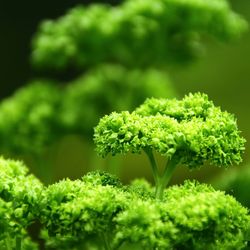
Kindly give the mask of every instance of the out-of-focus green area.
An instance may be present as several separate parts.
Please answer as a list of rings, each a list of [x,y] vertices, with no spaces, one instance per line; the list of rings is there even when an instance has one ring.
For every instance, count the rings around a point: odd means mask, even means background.
[[[180,97],[190,92],[206,92],[212,101],[223,109],[235,114],[238,120],[239,127],[244,137],[250,142],[250,119],[249,115],[250,101],[249,95],[250,91],[250,31],[238,41],[227,44],[215,42],[211,40],[207,41],[208,45],[203,57],[195,63],[188,65],[184,67],[168,69]],[[53,3],[54,7],[49,3],[43,3],[42,8],[28,9],[23,7],[17,11],[9,8],[10,15],[5,14],[0,17],[0,24],[2,28],[2,39],[0,40],[1,60],[1,70],[0,79],[1,97],[9,95],[15,91],[18,87],[24,85],[34,74],[29,66],[30,44],[32,36],[36,30],[38,23],[45,18],[55,18],[65,13],[68,8],[81,1],[76,1],[62,4],[58,2]],[[55,146],[51,149],[45,157],[51,157],[53,154],[54,176],[55,180],[67,177],[76,178],[89,170],[90,161],[89,156],[94,154],[94,147],[87,142],[82,141],[82,139],[72,135],[64,138]],[[150,179],[150,168],[145,155],[140,156],[132,154],[126,157],[120,156],[118,160],[122,161],[121,173],[122,179],[126,182],[136,177],[146,177]],[[216,168],[210,167],[195,171],[190,172],[185,168],[180,167],[175,173],[172,183],[181,182],[186,178],[197,178],[202,181],[208,181],[220,171]],[[236,12],[240,13],[250,22],[250,2],[243,0],[232,2],[233,8]],[[250,143],[247,143],[244,159],[244,166],[250,161],[249,150],[250,152]],[[104,168],[109,159],[101,160],[96,161]],[[61,77],[68,78],[73,72],[67,72]],[[26,157],[25,159],[32,165],[32,162]]]

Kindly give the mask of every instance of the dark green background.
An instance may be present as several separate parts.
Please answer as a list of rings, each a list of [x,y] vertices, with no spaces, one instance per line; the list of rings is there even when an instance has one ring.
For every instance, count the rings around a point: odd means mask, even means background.
[[[198,91],[207,93],[216,105],[220,105],[223,109],[235,114],[238,119],[239,128],[242,132],[243,136],[247,139],[246,150],[244,157],[244,164],[250,163],[250,60],[250,31],[242,36],[241,40],[228,44],[223,44],[213,41],[207,41],[207,47],[205,55],[198,61],[191,65],[176,69],[169,69],[174,83],[181,97],[186,93]],[[38,73],[31,70],[29,61],[30,49],[30,41],[40,21],[47,18],[55,18],[64,14],[67,9],[74,6],[79,3],[96,2],[99,1],[79,1],[75,0],[67,1],[52,1],[7,1],[1,1],[0,6],[0,67],[1,71],[0,76],[0,98],[10,95],[18,87],[26,84],[28,80],[37,75]],[[66,176],[75,177],[88,170],[87,156],[91,153],[93,149],[75,138],[70,137],[63,140],[57,148],[50,152],[54,154],[55,172],[55,180]],[[127,180],[135,177],[150,176],[149,167],[145,160],[145,156],[135,156],[129,155],[127,160],[124,162],[121,174],[123,179]],[[212,167],[198,171],[194,171],[190,173],[184,168],[179,168],[173,179],[173,182],[179,182],[188,176],[192,178],[197,178],[203,181],[207,181],[213,175],[219,171]],[[246,0],[232,1],[233,9],[242,14],[250,22],[250,1]],[[112,1],[113,4],[120,1]]]

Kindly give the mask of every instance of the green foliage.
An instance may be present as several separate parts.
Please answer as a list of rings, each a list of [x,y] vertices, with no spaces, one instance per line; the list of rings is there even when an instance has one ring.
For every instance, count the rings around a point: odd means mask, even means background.
[[[84,75],[70,84],[65,90],[62,106],[62,114],[61,123],[65,125],[66,129],[70,132],[74,131],[76,133],[92,139],[93,133],[93,127],[97,125],[99,118],[115,110],[119,111],[126,110],[132,110],[144,101],[148,97],[173,97],[177,95],[169,80],[167,74],[161,71],[153,69],[147,69],[143,70],[137,69],[129,70],[122,66],[116,65],[103,65],[89,71]]]
[[[62,70],[73,67],[78,73],[87,70],[84,75],[62,87],[56,86],[54,82],[44,80],[33,82],[2,102],[0,106],[0,149],[4,152],[19,154],[31,154],[39,158],[47,147],[66,134],[75,134],[89,138],[93,135],[92,127],[96,125],[99,117],[104,116],[95,129],[94,141],[101,156],[132,152],[137,153],[145,152],[150,160],[156,185],[155,194],[152,186],[144,180],[137,180],[125,187],[116,176],[99,171],[89,173],[79,180],[66,179],[46,187],[20,162],[0,158],[0,249],[6,250],[37,249],[37,245],[30,238],[26,228],[36,221],[40,224],[42,237],[47,249],[89,249],[93,250],[103,248],[107,250],[129,248],[134,245],[138,249],[229,250],[244,249],[249,238],[250,217],[247,210],[232,197],[207,185],[186,181],[184,185],[165,188],[177,164],[187,165],[190,169],[199,167],[206,163],[222,166],[226,166],[241,162],[241,155],[244,150],[245,140],[240,136],[234,116],[214,106],[205,94],[190,94],[181,100],[156,99],[160,97],[172,97],[176,95],[165,73],[161,70],[169,64],[179,64],[192,61],[201,51],[203,37],[211,37],[225,40],[236,38],[245,30],[247,25],[241,17],[233,12],[226,0],[127,0],[115,7],[99,3],[86,7],[76,7],[56,21],[47,21],[42,24],[33,42],[32,60],[35,66],[42,69]],[[166,168],[161,172],[154,157],[155,152],[167,158]],[[146,97],[152,97],[139,106]],[[152,66],[162,69],[154,70]],[[114,110],[118,111],[105,116]]]
[[[37,245],[31,241],[25,229],[33,220],[40,220],[42,227],[42,236],[48,249],[100,249],[100,246],[105,246],[105,249],[120,249],[137,245],[137,249],[192,249],[196,250],[207,249],[215,250],[244,249],[246,242],[246,238],[250,217],[247,210],[243,207],[232,197],[220,191],[216,191],[210,186],[196,182],[187,181],[181,186],[174,186],[165,190],[161,201],[154,198],[151,185],[143,180],[137,180],[128,186],[123,186],[117,177],[103,172],[95,172],[89,173],[80,180],[72,181],[68,179],[60,181],[46,188],[34,177],[28,174],[28,170],[21,162],[0,159],[0,245],[1,249],[19,249],[16,242],[22,242],[22,249],[37,249]]]
[[[61,240],[68,242],[67,246],[63,246],[67,249],[68,244],[72,244],[76,241],[81,243],[89,241],[93,243],[93,239],[99,238],[108,232],[112,232],[114,225],[112,221],[114,216],[127,204],[130,199],[128,198],[129,194],[125,193],[122,189],[108,184],[104,181],[103,183],[103,175],[99,175],[99,180],[103,185],[98,184],[98,174],[92,174],[96,176],[96,180],[94,186],[89,178],[90,174],[82,179],[85,181],[76,180],[76,181],[65,180],[48,187],[44,194],[44,199],[42,209],[42,222],[45,224],[48,231],[48,235],[53,238],[50,241],[52,245]]]
[[[161,215],[160,210],[162,204],[153,202],[151,201],[153,200],[143,201],[139,199],[134,201],[133,201],[127,209],[119,214],[115,219],[117,223],[117,232],[114,239],[114,247],[119,246],[123,243],[140,243],[141,249],[172,249],[171,244],[171,240],[177,236],[175,236],[176,230],[175,225],[169,220],[164,220]]]
[[[6,202],[0,198],[0,231],[0,241],[5,238],[7,233],[13,230],[10,229],[12,229],[9,223],[10,217],[9,213],[12,204],[10,202]]]
[[[26,228],[38,217],[39,211],[39,205],[43,186],[38,179],[37,179],[32,175],[28,174],[28,169],[22,163],[17,161],[7,160],[0,158],[0,219],[1,223],[0,228],[0,249],[15,249],[17,243],[19,239],[22,244],[22,249],[37,249],[37,244],[32,242],[27,233]]]
[[[37,243],[33,241],[32,240],[29,235],[28,235],[26,231],[22,231],[22,233],[23,234],[19,235],[21,240],[21,249],[24,250],[38,250],[39,248]],[[0,249],[3,250],[7,250],[18,249],[16,246],[16,239],[15,237],[11,237],[7,232],[8,232],[7,230],[3,240],[0,240]],[[16,236],[15,234],[14,236]]]
[[[2,152],[5,151],[15,153],[21,153],[26,152],[37,155],[43,150],[45,146],[49,144],[57,138],[58,128],[58,122],[55,115],[57,111],[60,96],[57,87],[51,84],[51,82],[45,81],[36,81],[31,84],[19,90],[12,96],[2,101],[0,107],[0,147]]]
[[[188,181],[182,186],[176,186],[169,188],[165,191],[164,202],[138,201],[131,203],[128,209],[118,214],[116,220],[118,224],[118,231],[114,241],[119,244],[124,241],[131,242],[140,242],[145,249],[214,249],[243,249],[245,246],[244,237],[249,219],[246,209],[241,206],[235,199],[219,191],[215,191],[212,187]]]
[[[244,235],[248,228],[248,223],[249,218],[247,209],[242,207],[233,197],[224,194],[224,192],[216,191],[211,187],[187,181],[182,187],[174,187],[167,190],[165,195],[166,205],[166,210],[170,220],[173,220],[178,227],[178,232],[179,234],[175,243],[176,245],[176,249],[243,249],[245,245],[244,240]],[[185,211],[185,213],[181,213],[178,211]],[[243,230],[238,230],[241,226]],[[239,214],[243,215],[238,217]]]
[[[33,51],[32,58],[35,65],[41,68],[47,68],[64,69],[70,66],[82,69],[104,62],[117,62],[129,66],[137,66],[142,67],[176,62],[181,63],[190,60],[200,54],[201,46],[200,38],[207,34],[222,40],[238,37],[246,28],[246,23],[242,18],[233,12],[226,0],[215,0],[211,1],[195,0],[184,1],[182,0],[128,0],[115,7],[103,4],[93,4],[88,7],[80,6],[74,8],[64,16],[55,21],[45,21],[40,27],[40,29],[33,42]]]
[[[134,153],[139,153],[143,150],[151,149],[170,159],[175,156],[180,164],[184,164],[192,168],[202,166],[206,161],[219,166],[223,165],[226,166],[231,164],[240,162],[245,140],[240,136],[234,116],[226,112],[222,112],[219,108],[214,106],[213,102],[208,100],[208,97],[204,94],[197,93],[197,94],[185,96],[183,100],[151,99],[148,100],[132,113],[126,112],[117,113],[115,112],[103,117],[95,129],[95,140],[97,151],[101,156],[106,156],[109,152],[113,155],[120,153],[126,153],[130,151]]]
[[[128,187],[127,187],[129,192],[134,193],[135,193],[142,199],[146,198],[144,199],[154,198],[154,192],[152,185],[143,179],[134,179]]]
[[[138,181],[129,187],[118,187],[111,185],[102,185],[95,183],[78,180],[74,181],[65,180],[48,187],[44,194],[44,199],[42,207],[42,220],[48,231],[44,231],[44,237],[52,249],[69,249],[69,245],[73,249],[80,249],[87,244],[98,245],[104,245],[107,239],[109,249],[118,249],[123,246],[129,246],[133,244],[138,244],[140,249],[209,249],[217,250],[226,249],[243,249],[245,245],[244,236],[247,230],[247,225],[250,221],[247,209],[243,208],[235,199],[219,191],[215,191],[211,186],[188,181],[182,186],[175,186],[165,190],[163,202],[156,200],[150,195],[146,196],[138,189],[139,185],[144,192],[150,193],[152,189],[145,181]],[[98,179],[102,180],[103,176],[93,174]]]
[[[103,171],[94,171],[87,173],[82,179],[82,181],[88,184],[93,185],[97,185],[106,186],[108,185],[116,187],[121,187],[122,185],[121,181],[116,176]]]
[[[103,65],[91,71],[73,82],[67,86],[60,88],[48,81],[42,80],[33,82],[17,91],[14,95],[4,100],[0,105],[0,147],[2,152],[9,152],[16,154],[23,154],[28,153],[34,155],[40,155],[47,147],[66,134],[77,134],[85,137],[89,139],[92,138],[93,128],[98,122],[99,117],[110,112],[115,109],[120,110],[132,110],[144,100],[148,96],[160,97],[164,96],[173,97],[175,93],[166,74],[160,71],[151,69],[143,71],[141,70],[127,70],[121,66],[109,65]],[[122,97],[118,99],[115,97],[123,93]]]
[[[37,208],[43,188],[42,184],[36,177],[29,173],[28,168],[18,161],[8,160],[1,158],[0,161],[0,197],[7,202],[13,202],[13,209],[15,209],[15,215],[18,219],[22,225],[28,225],[32,221],[34,217],[37,213]]]
[[[176,166],[180,164],[187,165],[190,169],[199,167],[206,163],[213,164],[219,166],[226,166],[241,162],[241,155],[244,150],[245,139],[240,136],[234,116],[226,112],[222,112],[219,107],[215,107],[205,94],[196,93],[187,95],[182,100],[154,99],[156,98],[149,99],[137,109],[131,113],[124,111],[120,113],[114,112],[103,117],[95,129],[94,139],[97,151],[100,155],[104,157],[110,153],[114,155],[121,153],[125,154],[129,152],[138,153],[145,152],[149,158],[151,165],[156,186],[155,195],[157,198],[162,199],[164,189],[168,183]],[[167,158],[167,164],[162,174],[154,157],[154,151]]]
[[[16,240],[21,238],[21,242],[22,250],[34,250],[38,249],[38,244],[32,241],[26,230],[24,228],[20,228],[20,226],[16,220],[15,211],[13,211],[13,204],[10,202],[6,202],[0,198],[0,249],[3,250],[17,249],[16,246]]]

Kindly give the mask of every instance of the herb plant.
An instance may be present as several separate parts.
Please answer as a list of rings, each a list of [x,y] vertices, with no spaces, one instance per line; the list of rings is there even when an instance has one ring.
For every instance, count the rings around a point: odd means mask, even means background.
[[[97,146],[97,151],[102,155],[132,152],[139,153],[144,150],[150,159],[156,183],[156,189],[144,180],[138,180],[127,186],[123,185],[118,178],[104,172],[95,172],[89,173],[79,180],[73,180],[66,179],[45,187],[32,175],[28,174],[27,168],[19,162],[1,159],[0,164],[1,172],[0,201],[2,216],[2,231],[0,243],[7,249],[35,249],[36,245],[27,237],[27,227],[38,220],[41,225],[41,236],[47,249],[157,249],[161,250],[166,249],[212,249],[244,249],[247,243],[250,218],[246,209],[231,196],[221,191],[216,191],[210,186],[193,181],[186,181],[183,185],[166,188],[166,184],[177,164],[185,164],[191,168],[200,167],[206,161],[220,166],[224,166],[240,162],[245,140],[240,136],[234,116],[214,106],[213,102],[204,94],[197,93],[188,95],[179,101],[175,99],[149,99],[132,113],[126,112],[114,113],[101,119],[95,130],[95,142]],[[153,155],[153,150],[168,158],[168,164],[161,177]]]
[[[226,0],[212,0],[208,2],[203,0],[127,0],[115,6],[100,3],[76,7],[57,20],[43,22],[33,40],[31,60],[35,70],[45,73],[52,71],[52,76],[33,81],[0,103],[0,150],[6,155],[28,155],[34,157],[47,183],[50,170],[49,160],[44,157],[47,149],[65,135],[75,134],[89,141],[94,137],[97,153],[102,156],[132,153],[145,153],[151,165],[155,186],[144,180],[135,180],[125,186],[117,177],[105,172],[93,171],[76,180],[65,179],[46,186],[33,175],[22,162],[0,158],[0,249],[13,250],[29,249],[118,250],[132,249],[161,250],[221,250],[244,249],[249,239],[250,218],[249,211],[231,196],[208,185],[188,180],[182,185],[167,187],[174,171],[178,165],[185,165],[191,170],[209,164],[224,167],[242,162],[245,140],[240,134],[234,116],[214,105],[207,95],[199,93],[190,94],[179,100],[172,98],[177,95],[165,71],[170,66],[187,64],[202,53],[203,37],[211,37],[222,41],[238,38],[247,26],[243,18],[234,13]],[[66,84],[54,77],[72,69],[75,75]],[[161,170],[157,159],[161,155],[166,161],[165,169]],[[35,227],[39,233],[30,233]]]
[[[191,0],[187,1],[179,0],[127,0],[116,6],[110,6],[106,4],[93,4],[88,7],[80,6],[73,9],[64,16],[56,21],[47,21],[42,24],[33,42],[33,51],[32,58],[33,64],[39,68],[48,68],[61,70],[67,68],[71,65],[78,69],[87,68],[105,62],[111,62],[120,63],[129,67],[141,67],[165,65],[167,63],[182,63],[190,60],[199,54],[201,45],[200,37],[207,35],[223,40],[238,37],[247,27],[246,22],[238,15],[231,11],[230,6],[226,0],[213,0],[208,2],[201,0]]]
[[[80,77],[67,86],[63,87],[58,86],[57,82],[50,80],[37,80],[20,89],[12,96],[3,100],[0,104],[0,149],[2,153],[12,156],[25,156],[31,158],[42,180],[48,183],[51,183],[53,168],[53,159],[46,154],[51,146],[67,135],[77,135],[83,140],[92,142],[93,128],[98,122],[98,117],[110,112],[114,109],[121,110],[125,109],[132,110],[142,102],[148,96],[161,97],[165,96],[172,97],[176,95],[167,75],[163,72],[154,69],[150,69],[143,71],[138,69],[128,71],[124,67],[117,65],[103,65]],[[121,91],[123,94],[123,99],[114,99]]]
[[[101,3],[75,7],[59,19],[42,22],[32,42],[32,50],[31,59],[34,71],[38,70],[44,78],[32,81],[0,104],[0,149],[2,153],[15,157],[31,157],[43,180],[47,182],[51,182],[53,167],[53,161],[46,153],[50,147],[66,135],[77,135],[88,143],[92,141],[93,129],[100,117],[113,111],[132,110],[148,97],[157,97],[171,98],[177,95],[167,76],[166,69],[173,65],[182,65],[191,61],[202,53],[203,37],[211,37],[221,41],[226,41],[240,36],[247,29],[246,21],[239,15],[234,13],[226,0],[205,2],[201,0],[184,1],[180,0],[159,0],[155,1],[127,0],[115,6]],[[73,71],[72,76],[66,84],[58,79],[57,75],[63,75],[68,69]],[[122,94],[121,98],[116,98]]]
[[[18,162],[1,158],[0,161],[0,205],[1,221],[0,244],[1,249],[9,250],[14,249],[18,250],[25,249],[39,249],[36,243],[32,242],[27,232],[27,227],[38,218],[39,211],[38,206],[43,188],[42,183],[34,176],[28,173],[28,168],[24,166],[21,162]]]
[[[147,96],[161,97],[165,96],[172,97],[176,95],[168,77],[165,73],[154,69],[144,70],[127,70],[123,67],[118,65],[103,65],[80,77],[66,87],[59,87],[55,81],[47,80],[32,81],[29,85],[19,90],[12,96],[3,100],[0,106],[0,142],[1,150],[3,151],[21,154],[29,153],[35,155],[41,155],[44,150],[50,145],[66,134],[77,134],[92,141],[93,132],[93,128],[98,122],[98,118],[111,111],[115,108],[120,111],[127,109],[132,111],[135,107],[142,103]],[[121,91],[123,94],[123,99],[114,99]]]
[[[143,150],[147,155],[150,161],[156,186],[156,197],[161,199],[163,195],[163,191],[170,179],[173,171],[177,165],[182,164],[187,165],[190,169],[200,167],[206,162],[221,166],[226,166],[231,164],[240,162],[245,140],[240,136],[237,127],[235,118],[227,112],[223,112],[210,101],[206,95],[197,93],[193,95],[191,94],[185,97],[181,101],[164,99],[149,99],[132,113],[127,112],[113,113],[103,118],[95,130],[95,142],[97,146],[97,151],[102,156],[106,156],[109,152],[113,155],[120,153],[126,153],[130,151],[133,153],[141,153]],[[167,163],[163,173],[160,173],[154,155],[154,151],[167,158]]]
[[[241,206],[234,198],[203,184],[192,182],[187,182],[182,186],[175,186],[165,190],[163,201],[155,200],[152,188],[147,183],[133,184],[128,187],[114,184],[113,180],[108,184],[98,180],[98,175],[94,174],[94,183],[85,179],[74,181],[65,180],[50,186],[47,190],[43,214],[43,220],[47,226],[47,230],[43,234],[48,245],[54,249],[90,249],[94,246],[98,249],[119,249],[153,249],[191,249],[224,249],[244,249],[246,240],[244,238],[249,220],[246,209]]]

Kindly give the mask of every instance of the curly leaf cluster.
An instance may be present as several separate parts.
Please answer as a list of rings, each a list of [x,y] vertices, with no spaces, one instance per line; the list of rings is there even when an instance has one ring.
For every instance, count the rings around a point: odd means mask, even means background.
[[[2,152],[23,154],[28,153],[37,155],[44,151],[47,147],[66,134],[77,134],[88,138],[92,138],[93,132],[93,127],[97,124],[100,117],[114,110],[132,110],[141,103],[148,96],[161,97],[165,96],[174,97],[175,93],[166,74],[160,71],[151,69],[145,70],[128,70],[121,66],[109,65],[102,65],[64,87],[60,88],[50,82],[44,80],[33,82],[17,91],[14,95],[2,101],[0,105],[0,147]],[[117,98],[120,93],[123,93],[121,97]]]
[[[0,158],[0,249],[6,249],[7,244],[10,249],[15,249],[16,245],[16,237],[22,238],[22,249],[29,250],[38,248],[37,244],[33,242],[28,235],[26,228],[39,216],[39,205],[43,186],[38,179],[28,173],[28,169],[21,162]]]
[[[36,244],[32,243],[26,232],[26,226],[36,219],[41,221],[46,246],[55,249],[93,249],[108,242],[110,249],[118,249],[122,246],[129,247],[136,245],[145,249],[172,249],[217,250],[244,249],[246,240],[245,238],[250,220],[247,209],[241,206],[234,198],[219,191],[215,191],[212,187],[196,182],[187,181],[183,186],[174,186],[165,190],[162,201],[154,199],[151,186],[146,182],[141,180],[135,181],[131,186],[122,186],[119,180],[115,177],[106,173],[100,172],[89,173],[80,180],[63,180],[46,188],[37,180],[29,175],[27,169],[22,163],[15,161],[0,159],[0,247],[5,249],[8,241],[8,247],[15,248],[15,237],[21,237],[23,249],[37,249]]]
[[[43,214],[44,220],[47,223],[50,235],[63,234],[70,236],[76,236],[82,238],[86,238],[90,235],[96,234],[107,231],[112,225],[112,218],[116,213],[122,209],[128,200],[125,193],[114,187],[109,185],[104,186],[87,184],[81,181],[75,181],[65,180],[50,186],[46,192],[45,195],[44,205],[45,209]]]
[[[34,154],[36,154],[41,151],[44,147],[54,141],[57,136],[58,130],[57,121],[55,115],[57,111],[59,98],[60,98],[57,87],[46,81],[35,81],[30,85],[20,89],[12,96],[2,101],[0,107],[0,146],[3,152],[5,150],[13,153],[28,152]]]
[[[36,217],[38,213],[38,205],[40,201],[43,188],[42,183],[34,176],[30,174],[27,167],[20,162],[11,160],[6,160],[0,157],[0,198],[7,202],[12,202],[13,215],[17,223],[17,227],[25,227]]]
[[[120,213],[115,219],[118,224],[117,228],[118,230],[115,239],[115,244],[119,245],[123,242],[129,242],[133,243],[140,242],[146,249],[150,249],[154,248],[159,249],[209,249],[242,249],[245,247],[244,234],[247,229],[247,224],[249,220],[246,209],[241,206],[235,199],[230,196],[226,195],[222,192],[216,191],[211,187],[192,182],[187,182],[182,186],[175,186],[165,191],[165,201],[157,203],[148,201],[136,201],[130,204],[129,208]],[[235,229],[243,226],[242,231]],[[237,217],[240,213],[242,216]]]
[[[110,244],[111,249],[117,249],[121,246],[137,245],[146,249],[192,249],[197,250],[206,249],[211,250],[228,249],[242,249],[246,246],[244,236],[247,230],[247,225],[250,221],[247,209],[243,208],[234,198],[214,189],[210,186],[200,184],[196,182],[187,181],[183,186],[174,186],[165,190],[163,201],[156,200],[150,196],[141,195],[144,188],[143,193],[151,193],[149,185],[141,180],[128,187],[119,187],[111,185],[91,184],[91,172],[87,177],[90,182],[78,180],[74,181],[65,180],[48,187],[44,194],[44,199],[42,207],[42,220],[46,227],[44,237],[48,243],[55,248],[62,246],[62,242],[73,249],[77,249],[81,246],[98,242],[102,244],[102,236],[106,236]],[[92,173],[97,179],[102,180],[102,176],[97,177],[96,173]]]
[[[151,149],[168,158],[172,158],[174,155],[179,159],[179,163],[184,164],[192,168],[201,166],[206,162],[220,166],[226,166],[235,163],[241,162],[241,155],[244,149],[245,140],[240,135],[234,116],[226,112],[221,111],[220,107],[215,107],[205,94],[196,93],[187,95],[181,100],[156,99],[154,98],[148,100],[132,113],[126,112],[118,113],[114,112],[103,117],[95,129],[94,139],[97,151],[103,157],[110,153],[113,155],[130,152],[139,153],[143,150]]]
[[[10,202],[6,202],[2,199],[0,197],[0,241],[6,237],[6,234],[12,231],[12,229],[9,222],[10,218],[11,217],[9,212],[12,204]]]
[[[119,178],[114,175],[108,173],[104,171],[94,171],[87,173],[84,177],[83,175],[82,181],[88,184],[93,185],[97,185],[106,186],[108,185],[116,187],[121,187],[122,185],[121,180],[120,182]]]
[[[64,69],[70,65],[79,68],[98,64],[102,62],[118,62],[128,66],[135,65],[139,66],[156,65],[168,63],[188,61],[198,54],[201,46],[200,37],[207,34],[223,40],[239,36],[246,28],[246,24],[244,20],[232,11],[226,0],[214,0],[210,1],[198,0],[191,0],[187,1],[179,0],[127,0],[120,5],[113,7],[103,4],[94,4],[88,7],[80,6],[74,8],[64,16],[55,21],[46,21],[41,25],[40,29],[33,42],[33,52],[32,57],[34,65],[44,68],[51,68]]]
[[[247,232],[248,228],[247,216],[248,210],[240,205],[232,196],[227,195],[223,192],[219,191],[214,191],[213,187],[202,184],[186,181],[182,188],[176,187],[171,188],[165,193],[166,207],[167,213],[170,219],[175,221],[179,228],[179,233],[189,234],[189,233],[193,234],[193,238],[186,239],[186,244],[177,241],[177,245],[181,248],[188,249],[190,248],[190,242],[193,249],[239,249],[244,248],[244,243],[245,233]],[[236,228],[240,225],[244,227],[243,231],[239,232]],[[184,214],[175,213],[174,211],[181,211],[185,210]],[[237,213],[245,215],[242,217],[238,217]],[[227,232],[221,238],[220,236],[222,232]],[[237,236],[237,240],[233,240],[235,233]],[[206,234],[200,233],[205,230]]]

